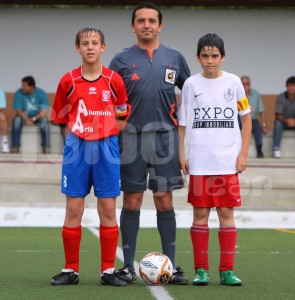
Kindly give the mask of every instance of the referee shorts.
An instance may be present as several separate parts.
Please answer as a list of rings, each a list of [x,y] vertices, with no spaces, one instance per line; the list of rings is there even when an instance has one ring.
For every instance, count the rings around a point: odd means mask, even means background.
[[[82,139],[72,133],[68,133],[66,140],[64,150],[62,169],[62,173],[61,192],[71,197],[85,198],[89,194],[92,187],[93,186],[95,196],[99,198],[110,198],[120,195],[120,163],[118,141],[117,135],[98,140],[90,141]]]
[[[121,157],[121,190],[125,192],[144,192],[148,188],[154,192],[166,192],[181,188],[184,186],[181,172],[179,167],[178,152],[178,135],[175,129],[167,132],[147,132],[133,133],[126,131],[122,131],[119,136]]]

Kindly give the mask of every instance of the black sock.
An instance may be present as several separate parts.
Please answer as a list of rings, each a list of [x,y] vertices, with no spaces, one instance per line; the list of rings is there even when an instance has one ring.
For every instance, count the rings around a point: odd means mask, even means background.
[[[124,257],[124,265],[129,264],[130,268],[134,271],[134,262],[136,247],[137,236],[139,228],[140,218],[140,210],[136,211],[129,211],[127,210],[123,207],[121,211],[120,220],[120,226],[122,241],[122,246]]]
[[[172,263],[174,268],[175,268],[175,260],[176,238],[176,223],[175,212],[173,208],[172,210],[168,211],[157,211],[157,226],[160,234],[162,246],[163,253],[169,257]]]

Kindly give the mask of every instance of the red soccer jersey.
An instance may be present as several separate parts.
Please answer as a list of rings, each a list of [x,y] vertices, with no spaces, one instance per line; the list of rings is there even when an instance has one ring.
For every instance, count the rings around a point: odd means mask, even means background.
[[[118,73],[102,66],[102,74],[96,81],[88,81],[82,77],[82,65],[64,75],[60,81],[56,93],[52,111],[51,122],[63,125],[68,124],[68,128],[74,134],[85,140],[96,140],[117,134],[119,130],[116,120],[115,107],[126,103],[127,99],[127,95],[123,80]]]

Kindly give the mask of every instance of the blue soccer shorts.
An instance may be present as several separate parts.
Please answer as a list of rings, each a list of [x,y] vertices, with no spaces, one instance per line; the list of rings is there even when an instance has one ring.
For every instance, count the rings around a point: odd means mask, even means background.
[[[92,187],[93,187],[95,196],[99,198],[110,198],[120,195],[120,160],[117,135],[98,140],[90,141],[82,139],[72,133],[69,133],[66,139],[64,150],[62,167],[61,192],[70,197],[84,198],[89,194]]]

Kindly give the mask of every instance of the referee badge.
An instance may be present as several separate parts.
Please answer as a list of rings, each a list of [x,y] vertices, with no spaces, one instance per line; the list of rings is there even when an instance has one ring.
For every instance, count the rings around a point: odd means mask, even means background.
[[[175,70],[167,69],[166,68],[165,78],[165,82],[172,84],[175,84],[176,71]]]

